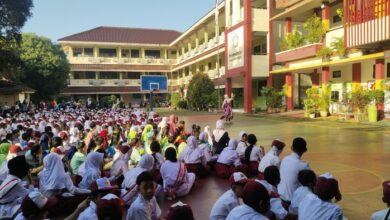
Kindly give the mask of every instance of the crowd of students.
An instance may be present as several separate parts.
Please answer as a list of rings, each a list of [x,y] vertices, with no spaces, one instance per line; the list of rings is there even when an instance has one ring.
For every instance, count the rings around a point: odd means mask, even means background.
[[[180,202],[175,203],[164,217],[158,203],[164,199],[176,201],[182,197],[189,195],[197,179],[213,175],[227,180],[232,187],[218,199],[213,206],[209,218],[213,220],[222,219],[343,219],[342,209],[336,202],[342,199],[337,180],[329,172],[318,176],[301,157],[307,150],[307,142],[299,136],[291,142],[292,153],[281,160],[280,156],[287,143],[278,139],[274,139],[267,154],[263,146],[258,146],[256,135],[243,131],[238,134],[237,139],[226,131],[222,120],[218,120],[213,131],[208,125],[203,129],[197,125],[192,125],[191,130],[187,132],[185,121],[179,121],[175,114],[168,117],[161,117],[155,112],[148,113],[137,109],[69,109],[63,110],[39,110],[32,112],[19,112],[12,116],[0,118],[0,219],[42,219],[47,218],[84,219],[120,219],[127,214],[126,219],[194,219],[191,207]],[[383,201],[390,206],[390,182],[384,182],[383,187]],[[383,219],[389,215],[388,208],[374,214],[372,219]]]

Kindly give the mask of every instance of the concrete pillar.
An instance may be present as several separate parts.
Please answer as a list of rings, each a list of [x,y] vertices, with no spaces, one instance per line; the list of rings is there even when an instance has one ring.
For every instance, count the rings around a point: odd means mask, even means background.
[[[188,45],[188,51],[191,51],[192,47],[191,46],[191,42],[189,40]]]
[[[226,94],[230,97],[231,97],[232,83],[232,82],[231,78],[226,78],[225,81],[225,94]]]
[[[99,57],[99,48],[98,47],[94,47],[93,50],[94,57]]]
[[[293,76],[291,72],[287,72],[285,77],[286,95],[286,103],[287,111],[289,111],[293,110]]]
[[[95,79],[97,79],[98,81],[99,77],[100,72],[95,72]]]
[[[360,87],[361,83],[361,63],[355,63],[353,64],[352,65],[352,91],[355,91]]]
[[[245,66],[244,77],[244,112],[247,113],[251,113],[252,111],[252,101],[253,103],[252,96],[253,96],[252,92],[253,88],[252,81],[252,49],[251,51],[252,45],[252,19],[253,21],[252,14],[252,0],[244,0],[244,43],[245,47],[244,56],[245,61],[244,62]]]
[[[119,72],[119,79],[122,80],[123,78],[123,74],[125,73]]]
[[[200,73],[199,63],[196,63],[196,73]]]
[[[140,56],[143,60],[145,57],[145,50],[146,49],[142,48],[140,50]]]
[[[324,26],[325,30],[329,30],[330,26],[330,6],[329,2],[323,2],[323,7],[321,13],[322,22]]]
[[[267,79],[267,87],[272,87],[273,85],[273,74],[269,74],[269,77]]]
[[[208,30],[206,25],[204,28],[204,42],[207,43],[209,39],[208,38]]]
[[[376,59],[375,64],[375,89],[382,90],[384,89],[383,82],[385,74],[384,63],[384,59]]]
[[[319,85],[319,75],[317,71],[317,69],[314,69],[312,74],[311,75],[312,87],[318,87]]]
[[[185,47],[183,45],[182,50],[182,55],[186,54],[185,53]]]
[[[166,47],[164,50],[164,59],[168,59],[168,50]]]
[[[122,57],[121,48],[116,48],[117,56],[119,58],[121,58]]]
[[[322,90],[323,92],[327,92],[327,85],[330,79],[330,71],[328,66],[324,66],[323,68],[322,66]]]
[[[292,31],[292,21],[290,17],[289,17],[285,19],[285,33],[291,33]]]
[[[199,39],[198,32],[194,35],[196,36],[195,39],[195,48],[198,48],[199,46]]]
[[[225,0],[225,20],[226,28],[230,28],[231,26],[231,0]]]

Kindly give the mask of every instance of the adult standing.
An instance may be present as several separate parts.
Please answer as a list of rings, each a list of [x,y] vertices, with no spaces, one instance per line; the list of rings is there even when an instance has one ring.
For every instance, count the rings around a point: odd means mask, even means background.
[[[222,106],[222,107],[224,110],[224,115],[219,119],[223,120],[224,119],[228,122],[230,122],[233,118],[233,114],[232,105],[233,99],[231,98],[226,94],[224,96],[224,100]]]

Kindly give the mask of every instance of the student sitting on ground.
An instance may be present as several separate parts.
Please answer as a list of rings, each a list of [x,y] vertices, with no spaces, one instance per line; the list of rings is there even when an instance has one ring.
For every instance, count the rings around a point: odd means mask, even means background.
[[[226,220],[239,220],[237,219],[246,220],[269,220],[265,215],[269,210],[270,206],[270,197],[268,192],[264,186],[258,182],[254,181],[249,181],[245,186],[243,192],[243,200],[244,204],[237,207],[232,210],[227,217]]]
[[[163,187],[169,199],[173,199],[179,197],[187,195],[190,191],[195,181],[196,177],[194,173],[187,173],[187,170],[185,164],[178,161],[176,157],[176,151],[172,148],[168,148],[165,153],[166,160],[160,168],[160,172],[163,179]]]
[[[50,209],[58,204],[58,200],[54,197],[46,197],[43,195],[38,191],[32,191],[24,198],[22,203],[21,206],[21,211],[15,219],[16,220],[28,220],[43,219],[47,219],[48,211]]]
[[[204,177],[208,175],[206,158],[204,156],[204,151],[198,147],[198,141],[195,136],[190,136],[187,140],[187,145],[186,147],[180,155],[179,158],[180,161],[185,163],[188,172],[193,173],[198,177]]]
[[[235,172],[241,172],[247,175],[249,170],[248,166],[244,164],[241,164],[241,162],[238,154],[236,150],[237,146],[237,140],[233,139],[230,139],[228,146],[221,153],[218,157],[217,163],[216,163],[215,167],[215,171],[217,176],[223,178],[228,178]]]
[[[165,219],[168,220],[194,220],[193,212],[190,206],[179,201],[171,206]]]
[[[259,164],[262,159],[264,156],[264,151],[263,147],[260,147],[256,146],[257,140],[256,136],[253,134],[249,134],[248,137],[248,146],[245,151],[244,158],[244,163],[248,165],[249,167],[251,176],[257,176],[258,174],[258,170]]]
[[[383,189],[383,196],[382,201],[387,204],[387,208],[374,213],[371,217],[371,220],[385,220],[389,219],[390,213],[390,208],[389,210],[390,204],[390,181],[386,181],[382,183]]]
[[[248,146],[247,143],[247,135],[246,131],[240,131],[239,136],[239,142],[237,147],[237,151],[241,159],[244,159],[245,151]]]
[[[136,181],[139,194],[136,200],[132,204],[128,210],[127,216],[126,220],[156,220],[160,218],[161,214],[161,210],[156,200],[155,195],[157,185],[154,179],[154,176],[149,172],[145,171],[138,176]]]
[[[315,173],[311,170],[307,169],[308,170],[303,170],[299,172],[298,176],[298,180],[301,185],[293,194],[292,197],[291,204],[289,207],[289,211],[291,214],[298,215],[298,210],[299,206],[302,201],[308,194],[312,194],[315,186],[317,178]]]
[[[268,166],[278,166],[276,167],[280,168],[281,159],[279,158],[285,146],[285,143],[277,139],[276,139],[272,141],[271,148],[269,151],[261,160],[258,168],[259,174],[260,176]]]
[[[231,175],[229,181],[231,185],[231,189],[224,193],[215,203],[212,208],[209,219],[212,220],[225,220],[231,210],[240,205],[239,197],[240,198],[244,197],[243,196],[243,189],[245,185],[248,181],[248,179],[243,173],[239,172],[236,172]]]

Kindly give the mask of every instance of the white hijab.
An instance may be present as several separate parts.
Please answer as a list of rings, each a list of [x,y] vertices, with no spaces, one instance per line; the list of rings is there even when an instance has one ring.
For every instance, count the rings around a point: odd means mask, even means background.
[[[85,163],[85,174],[89,173],[90,171],[97,172],[100,174],[101,174],[101,170],[100,169],[104,159],[104,154],[96,152],[90,152],[87,156]]]
[[[167,126],[168,124],[168,117],[163,117],[161,122],[158,124],[158,128],[163,128]]]
[[[238,143],[239,142],[235,139],[230,139],[228,145],[228,147],[226,147],[232,150],[236,150]]]
[[[216,123],[216,128],[213,132],[214,137],[216,142],[218,142],[224,134],[226,132],[224,128],[224,121],[222,120],[218,120]]]
[[[154,160],[153,156],[149,154],[146,154],[142,156],[138,165],[136,168],[130,170],[124,174],[124,180],[122,184],[122,188],[131,188],[135,183],[136,185],[136,180],[139,174],[140,174],[145,171],[151,171],[154,165]]]
[[[180,160],[184,160],[184,162],[188,162],[189,161],[194,160],[194,158],[202,155],[193,155],[193,153],[197,150],[198,146],[198,142],[196,138],[197,137],[191,136],[187,139],[187,145],[186,147],[180,155]]]
[[[65,172],[63,164],[60,157],[55,153],[51,153],[46,156],[45,156],[43,160],[43,164],[44,168],[43,169],[39,174],[40,188],[45,188],[43,189],[48,190],[61,189],[66,188],[65,183],[65,179],[67,174]]]

